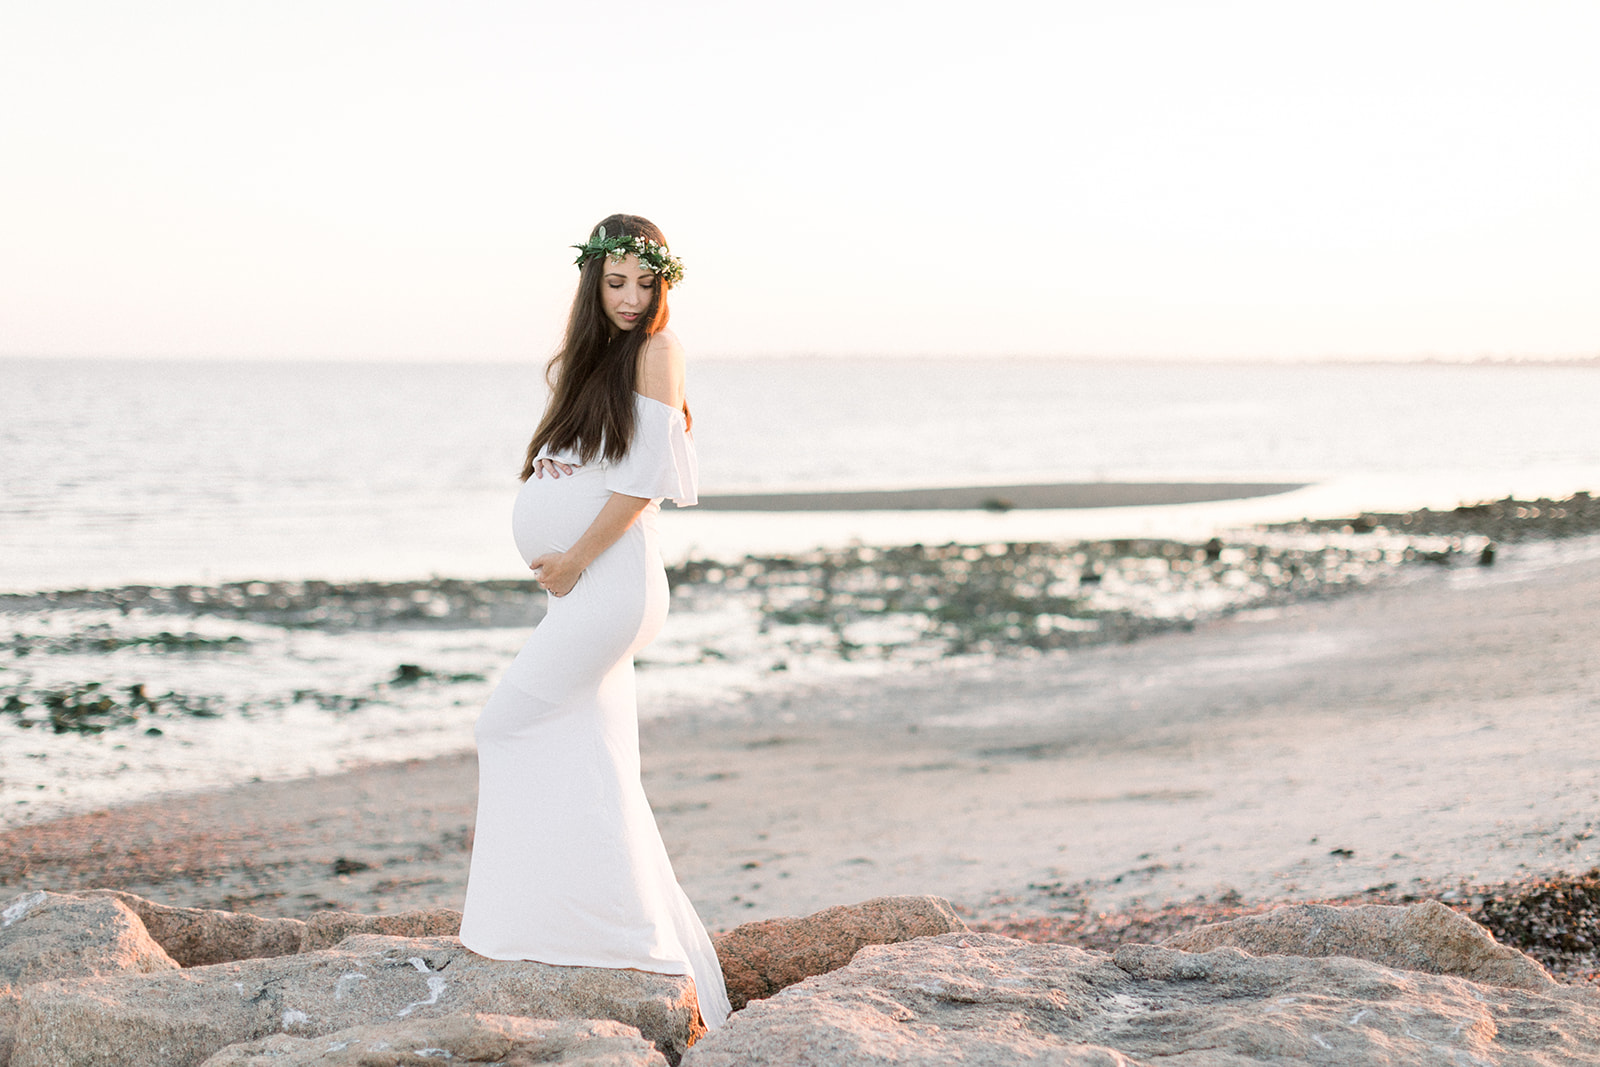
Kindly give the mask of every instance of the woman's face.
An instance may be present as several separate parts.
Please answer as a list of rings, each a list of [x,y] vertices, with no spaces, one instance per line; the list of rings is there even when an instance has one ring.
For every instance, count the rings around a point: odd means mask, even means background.
[[[660,284],[657,276],[641,265],[636,255],[630,254],[621,260],[607,260],[601,282],[601,296],[604,313],[613,326],[622,331],[631,330],[650,306],[655,285]]]

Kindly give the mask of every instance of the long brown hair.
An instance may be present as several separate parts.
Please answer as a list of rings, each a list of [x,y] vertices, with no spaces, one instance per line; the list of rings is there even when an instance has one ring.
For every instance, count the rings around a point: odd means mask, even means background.
[[[665,327],[669,317],[666,281],[658,277],[648,306],[632,330],[614,330],[603,311],[600,288],[608,257],[598,254],[583,262],[562,345],[546,366],[546,378],[552,398],[529,445],[521,475],[524,482],[531,476],[536,455],[547,446],[553,451],[576,450],[582,463],[590,463],[597,455],[614,462],[626,455],[634,433],[635,397],[639,358],[649,338]],[[616,214],[601,220],[590,234],[594,237],[602,226],[608,236],[641,236],[666,246],[665,236],[652,222],[639,216]]]

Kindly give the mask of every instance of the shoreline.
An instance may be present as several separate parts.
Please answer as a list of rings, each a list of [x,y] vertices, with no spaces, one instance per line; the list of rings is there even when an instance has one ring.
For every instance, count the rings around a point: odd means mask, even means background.
[[[891,678],[835,679],[752,694],[728,709],[642,724],[645,783],[683,885],[711,929],[893,893],[938,893],[961,905],[972,922],[1017,924],[1036,917],[1132,914],[1176,906],[1414,894],[1586,870],[1600,862],[1591,753],[1600,747],[1600,672],[1582,635],[1600,632],[1600,558],[1554,558],[1536,566],[1440,569],[1352,596],[1290,602],[1132,641],[980,663],[934,664]],[[0,832],[0,886],[8,897],[32,888],[118,887],[167,903],[299,916],[329,906],[370,913],[461,903],[476,777],[470,753],[150,800]]]
[[[475,582],[435,578],[418,583],[244,582],[220,586],[130,587],[0,597],[14,632],[0,646],[0,719],[21,732],[0,759],[0,825],[23,824],[172,790],[328,773],[370,762],[429,757],[461,746],[497,675],[542,614],[545,597],[525,580]],[[669,569],[676,605],[661,636],[637,663],[644,716],[693,715],[842,678],[862,684],[943,665],[962,667],[1134,640],[1227,617],[1414,579],[1431,568],[1486,561],[1495,544],[1485,537],[1398,536],[1372,527],[1364,532],[1262,532],[1198,543],[1160,539],[825,549],[789,556],[747,556],[736,566],[700,560]],[[1499,572],[1561,545],[1579,549],[1586,542],[1569,538],[1508,548]]]

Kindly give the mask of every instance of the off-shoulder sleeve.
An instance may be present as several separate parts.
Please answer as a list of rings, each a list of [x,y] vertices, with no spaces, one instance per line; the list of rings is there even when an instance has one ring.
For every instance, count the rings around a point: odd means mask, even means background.
[[[696,451],[682,411],[636,393],[636,420],[632,444],[623,459],[608,466],[606,473],[606,489],[626,495],[653,499],[670,498],[681,508],[697,504],[698,473]]]

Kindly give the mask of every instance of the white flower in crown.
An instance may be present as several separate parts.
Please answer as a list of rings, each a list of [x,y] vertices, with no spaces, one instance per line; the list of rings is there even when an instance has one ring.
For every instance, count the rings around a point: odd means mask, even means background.
[[[621,262],[631,253],[638,257],[641,264],[661,278],[670,286],[681,283],[684,272],[681,261],[672,255],[667,247],[641,235],[607,237],[602,226],[585,244],[571,246],[580,252],[575,262],[580,268],[589,258],[599,255],[613,262]]]

